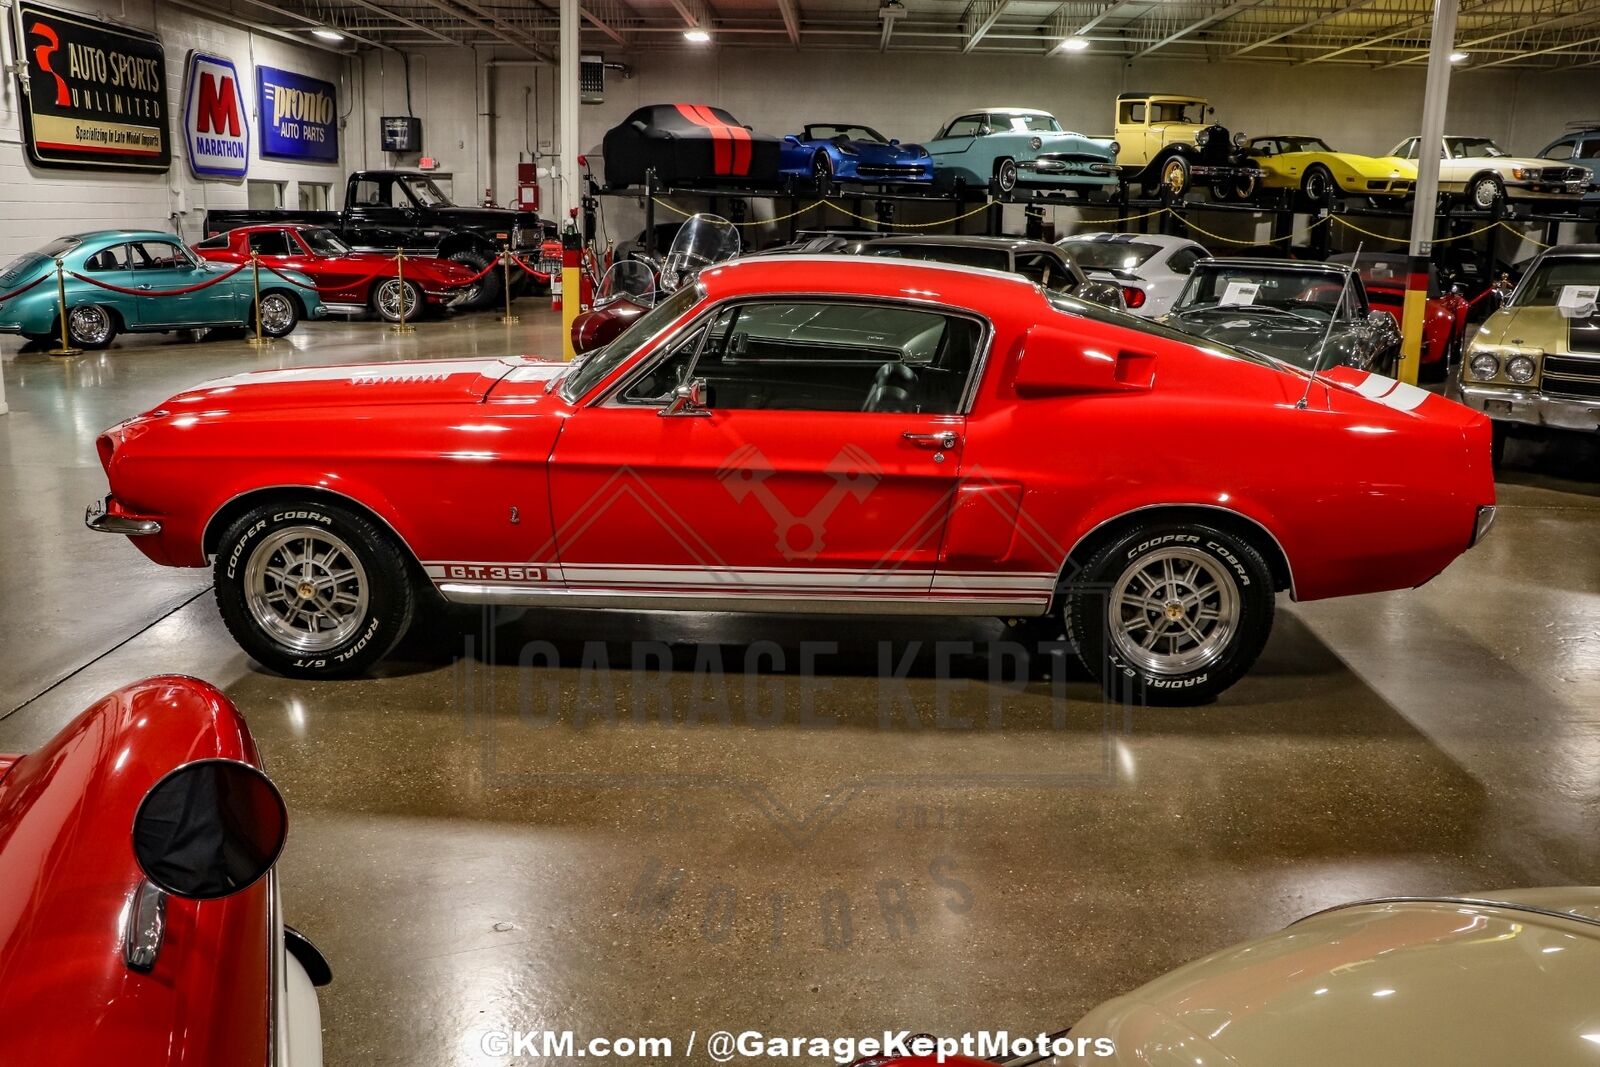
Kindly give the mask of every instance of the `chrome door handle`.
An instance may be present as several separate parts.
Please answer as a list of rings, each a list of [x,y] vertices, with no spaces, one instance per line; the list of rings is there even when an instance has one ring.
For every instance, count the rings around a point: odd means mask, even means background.
[[[903,439],[925,447],[935,447],[946,450],[954,448],[959,440],[959,436],[953,431],[945,431],[934,433],[916,433],[907,431],[902,434]]]
[[[145,291],[149,291],[153,289],[153,285],[148,283],[144,283],[137,286],[138,289]]]

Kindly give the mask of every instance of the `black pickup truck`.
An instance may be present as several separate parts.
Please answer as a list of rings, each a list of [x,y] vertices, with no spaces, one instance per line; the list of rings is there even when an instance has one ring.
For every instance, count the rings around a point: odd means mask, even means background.
[[[321,226],[337,232],[346,243],[361,251],[405,249],[409,253],[447,258],[481,271],[507,245],[524,254],[538,251],[544,239],[556,237],[556,226],[535,213],[498,208],[455,207],[426,173],[400,170],[367,170],[353,173],[348,177],[343,210],[337,212],[278,209],[224,209],[207,211],[203,227],[207,238],[241,226],[274,223],[290,223]],[[493,307],[502,300],[502,273],[491,272],[463,306],[470,308]]]

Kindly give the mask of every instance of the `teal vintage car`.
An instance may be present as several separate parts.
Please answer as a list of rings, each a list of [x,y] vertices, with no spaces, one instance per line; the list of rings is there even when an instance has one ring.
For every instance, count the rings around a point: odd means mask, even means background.
[[[1000,193],[1008,194],[1019,185],[1075,190],[1085,195],[1098,188],[1115,186],[1118,181],[1117,142],[1066,131],[1049,112],[1022,107],[990,107],[964,111],[946,122],[934,139],[923,143],[935,164],[935,183],[948,187],[989,185],[992,181]]]
[[[192,254],[175,234],[156,231],[106,230],[63,237],[15,259],[0,272],[0,332],[19,333],[31,339],[59,339],[57,261],[62,262],[68,335],[73,346],[88,349],[105,348],[119,332],[156,332],[198,328],[255,326],[254,282],[249,267],[224,278],[235,266],[205,262]],[[328,313],[309,277],[295,272],[274,273],[260,270],[261,330],[267,336],[282,337],[290,333],[301,319],[323,317]]]

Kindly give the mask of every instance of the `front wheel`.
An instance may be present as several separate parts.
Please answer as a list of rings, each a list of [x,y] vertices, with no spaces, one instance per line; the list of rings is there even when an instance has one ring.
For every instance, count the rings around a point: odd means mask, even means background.
[[[372,305],[379,317],[388,322],[397,323],[401,321],[403,307],[405,320],[414,321],[419,317],[423,308],[423,296],[418,286],[409,280],[403,282],[396,278],[389,278],[381,281],[373,290]]]
[[[278,338],[285,337],[294,330],[299,320],[299,307],[293,296],[281,291],[271,291],[261,294],[259,300],[259,313],[261,330],[267,337]]]
[[[1134,528],[1096,551],[1066,593],[1067,638],[1088,671],[1100,679],[1109,699],[1140,704],[1170,706],[1204,704],[1228,688],[1252,666],[1266,643],[1276,606],[1271,573],[1260,553],[1246,541],[1215,527],[1192,523],[1156,522]]]
[[[240,647],[266,668],[293,677],[341,677],[362,673],[387,655],[409,627],[414,609],[414,593],[401,551],[386,532],[364,517],[337,505],[301,501],[257,507],[236,520],[224,535],[214,568],[215,596],[224,621]]]
[[[1306,170],[1302,183],[1302,190],[1307,200],[1316,207],[1329,206],[1334,198],[1335,182],[1331,172],[1321,165],[1314,165]]]
[[[1001,194],[1009,194],[1015,189],[1018,181],[1018,171],[1015,161],[1009,158],[1003,158],[995,163],[994,174],[995,185]]]
[[[1491,210],[1505,195],[1504,185],[1497,175],[1487,174],[1475,178],[1468,188],[1469,200],[1473,207],[1483,210]]]
[[[1191,168],[1187,159],[1180,155],[1175,155],[1162,162],[1159,169],[1159,181],[1156,187],[1157,191],[1166,190],[1174,197],[1181,197],[1189,190],[1191,183]]]

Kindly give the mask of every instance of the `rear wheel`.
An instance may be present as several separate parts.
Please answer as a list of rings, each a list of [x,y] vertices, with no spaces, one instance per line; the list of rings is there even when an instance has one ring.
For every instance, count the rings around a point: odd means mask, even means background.
[[[1254,664],[1270,632],[1275,606],[1272,574],[1255,547],[1229,532],[1198,523],[1159,521],[1138,526],[1104,545],[1091,556],[1066,593],[1067,638],[1083,663],[1112,699],[1146,705],[1193,705],[1211,700],[1238,680]]]
[[[419,287],[411,281],[401,282],[397,277],[381,280],[375,287],[372,296],[372,305],[377,314],[384,320],[392,323],[401,321],[401,310],[403,305],[405,319],[409,321],[419,317],[423,308],[423,297]]]
[[[215,594],[222,617],[238,644],[257,662],[278,673],[298,677],[339,677],[362,673],[387,655],[408,628],[414,609],[414,593],[401,552],[389,534],[364,517],[340,506],[308,501],[259,506],[233,522],[223,538],[214,568]]]
[[[68,336],[73,346],[85,349],[101,349],[107,347],[116,336],[116,321],[112,312],[103,306],[95,304],[85,304],[70,308],[67,313]]]
[[[280,338],[288,335],[294,330],[299,320],[299,306],[294,297],[280,290],[273,290],[261,294],[259,300],[259,313],[261,330],[267,337]]]
[[[481,310],[495,307],[502,299],[502,279],[499,271],[491,271],[467,289],[467,296],[457,307],[462,310]],[[484,252],[472,249],[462,249],[451,254],[446,258],[469,268],[475,273],[481,271],[492,262],[493,257]]]

